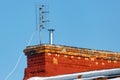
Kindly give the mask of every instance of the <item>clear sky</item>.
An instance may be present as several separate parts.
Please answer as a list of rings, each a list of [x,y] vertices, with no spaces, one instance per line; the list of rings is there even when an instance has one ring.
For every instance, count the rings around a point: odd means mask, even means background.
[[[71,46],[81,47],[94,49],[107,50],[113,51],[120,52],[120,4],[120,0],[36,0],[36,3],[38,6],[43,3],[47,5],[47,9],[50,13],[46,15],[50,22],[45,24],[46,29],[47,28],[53,28],[56,30],[54,36],[54,44],[59,44]],[[36,28],[35,9],[35,0],[0,0],[0,55],[0,80],[5,80],[5,78],[11,71],[15,65],[19,56],[23,54],[19,64],[17,68],[13,74],[7,79],[10,80],[22,80],[23,78],[24,73],[24,69],[26,66],[26,58],[24,54],[23,53],[23,49],[25,48],[32,33]],[[39,44],[39,35],[37,31],[36,32],[30,45],[34,45]],[[47,30],[43,30],[43,43],[48,43],[48,32]]]

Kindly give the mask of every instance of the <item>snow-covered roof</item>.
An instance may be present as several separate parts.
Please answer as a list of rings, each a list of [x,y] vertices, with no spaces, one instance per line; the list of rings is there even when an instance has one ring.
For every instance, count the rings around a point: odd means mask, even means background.
[[[27,80],[44,80],[42,78],[38,77],[32,77]]]
[[[42,78],[38,77],[33,77],[29,79],[27,80],[44,80]],[[120,80],[120,78],[114,78],[112,79],[107,79],[110,80]],[[76,80],[84,80],[82,79],[73,79]]]

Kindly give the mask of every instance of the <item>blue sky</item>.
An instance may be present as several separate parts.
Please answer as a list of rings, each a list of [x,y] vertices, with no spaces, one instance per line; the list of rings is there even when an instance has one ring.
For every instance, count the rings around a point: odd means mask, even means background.
[[[46,15],[50,22],[45,24],[46,29],[47,28],[53,28],[56,30],[54,36],[54,44],[60,44],[64,45],[81,47],[88,48],[104,50],[108,50],[113,51],[120,52],[120,36],[119,38],[120,32],[120,1],[118,0],[36,0],[36,3],[38,6],[43,3],[47,5],[47,9],[50,13]],[[13,74],[7,79],[9,80],[22,80],[23,78],[24,73],[24,69],[26,66],[26,58],[24,54],[23,53],[23,49],[25,48],[27,44],[29,39],[36,27],[35,10],[35,0],[1,0],[0,3],[0,48],[1,52],[0,61],[0,80],[4,80],[7,75],[8,75],[15,65],[19,56],[20,55],[23,54],[21,60],[17,68]],[[39,44],[39,35],[37,31],[36,32],[30,45],[34,45]],[[48,39],[49,39],[47,30],[43,30],[43,38],[42,42],[44,43],[48,43]]]

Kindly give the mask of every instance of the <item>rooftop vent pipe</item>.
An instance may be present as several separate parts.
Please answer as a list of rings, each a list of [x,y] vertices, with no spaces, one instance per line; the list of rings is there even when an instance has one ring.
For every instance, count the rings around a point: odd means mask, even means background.
[[[51,44],[52,46],[53,42],[53,32],[56,30],[52,29],[48,29],[49,33],[49,44]]]

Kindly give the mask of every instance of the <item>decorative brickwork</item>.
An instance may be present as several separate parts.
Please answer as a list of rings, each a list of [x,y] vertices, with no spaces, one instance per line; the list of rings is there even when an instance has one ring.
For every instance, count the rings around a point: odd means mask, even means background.
[[[96,70],[106,69],[115,68],[120,68],[120,54],[115,52],[105,51],[97,50],[82,48],[73,47],[65,46],[61,46],[51,45],[43,44],[45,45],[31,46],[27,47],[24,51],[26,56],[27,56],[27,68],[25,70],[24,80],[26,80],[31,77],[40,76],[42,77],[47,76],[53,76],[66,74],[73,73],[83,72],[87,71]]]

